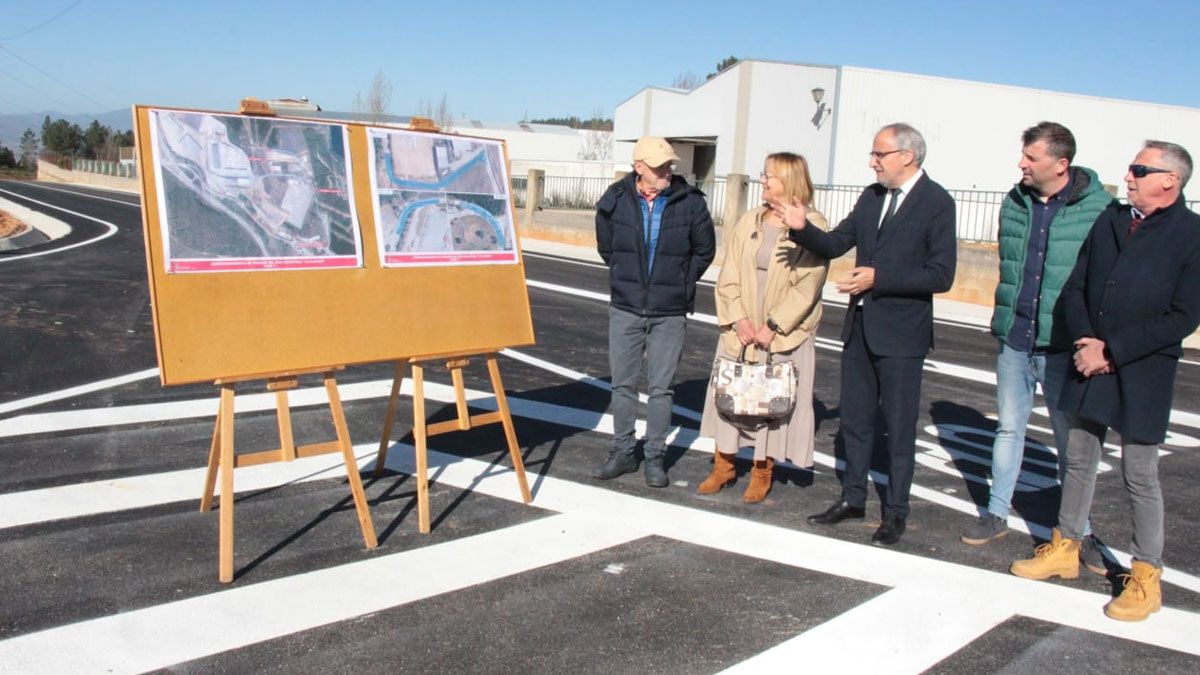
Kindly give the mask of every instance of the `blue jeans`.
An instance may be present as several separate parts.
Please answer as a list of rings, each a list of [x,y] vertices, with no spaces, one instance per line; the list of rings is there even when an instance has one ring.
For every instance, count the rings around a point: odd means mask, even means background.
[[[1065,471],[1065,460],[1069,427],[1067,416],[1056,408],[1071,362],[1071,352],[1034,353],[1013,349],[1001,341],[997,362],[997,388],[998,426],[993,447],[992,466],[993,479],[988,506],[989,513],[1006,519],[1010,512],[1012,496],[1020,473],[1024,454],[1026,429],[1033,407],[1036,384],[1041,383],[1054,437],[1058,460],[1058,477],[1061,484]]]
[[[638,400],[637,387],[639,376],[644,372],[647,385],[647,427],[644,455],[647,460],[662,458],[671,421],[673,392],[670,388],[681,356],[686,326],[685,316],[644,317],[610,306],[609,351],[612,386],[611,408],[614,428],[614,449],[632,456],[636,445],[635,425]]]

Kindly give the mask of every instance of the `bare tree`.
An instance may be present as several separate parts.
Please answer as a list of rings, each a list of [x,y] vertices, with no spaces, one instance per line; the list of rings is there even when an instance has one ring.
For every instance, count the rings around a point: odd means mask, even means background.
[[[442,131],[448,131],[453,123],[453,116],[450,112],[448,107],[447,96],[443,93],[433,118]]]
[[[452,114],[449,109],[447,96],[444,92],[439,102],[436,106],[431,102],[423,101],[418,103],[418,114],[431,120],[435,123],[440,130],[445,131],[449,131],[450,127],[454,124],[454,119]]]
[[[355,94],[353,105],[354,112],[367,115],[369,124],[379,124],[388,113],[388,108],[393,91],[393,85],[380,69],[376,74],[368,91],[365,95],[360,92]]]
[[[592,116],[585,126],[587,130],[584,134],[582,146],[578,154],[580,160],[595,160],[608,161],[612,160],[613,144],[613,134],[611,121],[604,117],[605,111],[601,108],[597,107],[592,110]]]
[[[584,132],[581,149],[578,154],[580,160],[597,160],[608,161],[612,159],[613,137],[613,132],[596,129],[590,129]]]
[[[672,88],[687,90],[694,89],[706,80],[689,69],[676,75],[671,84]]]
[[[27,128],[21,136],[19,148],[21,163],[28,168],[35,168],[38,156],[39,144],[38,138],[32,129]]]

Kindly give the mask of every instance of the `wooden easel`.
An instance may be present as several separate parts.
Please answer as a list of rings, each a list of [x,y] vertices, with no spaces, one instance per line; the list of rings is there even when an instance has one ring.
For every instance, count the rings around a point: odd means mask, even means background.
[[[378,545],[352,446],[335,378],[337,367],[289,372],[270,376],[218,379],[213,383],[220,388],[220,401],[211,444],[204,490],[200,505],[201,513],[211,510],[218,469],[221,477],[219,536],[219,580],[226,584],[234,579],[233,537],[234,513],[233,471],[238,468],[333,453],[341,451],[366,548],[371,549]],[[278,449],[238,455],[234,454],[234,387],[235,383],[265,379],[267,390],[275,393],[280,445]],[[297,387],[299,375],[322,373],[337,440],[299,446],[294,444],[287,391]]]
[[[427,472],[427,442],[429,437],[449,432],[468,430],[476,426],[495,423],[502,424],[523,501],[527,505],[532,499],[499,371],[495,352],[482,353],[451,353],[397,361],[374,473],[376,478],[382,475],[389,445],[405,366],[411,366],[414,387],[413,430],[415,445],[419,532],[428,534],[431,530],[428,497]],[[457,419],[428,424],[425,410],[423,362],[444,360],[451,374],[455,395]],[[497,411],[473,415],[468,414],[462,372],[472,356],[482,356],[486,361],[497,405]]]

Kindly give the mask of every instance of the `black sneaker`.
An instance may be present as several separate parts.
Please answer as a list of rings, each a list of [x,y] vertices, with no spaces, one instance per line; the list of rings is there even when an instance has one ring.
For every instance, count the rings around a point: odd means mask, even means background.
[[[663,465],[663,461],[660,457],[655,459],[646,459],[643,466],[645,481],[648,486],[657,488],[666,487],[668,484],[668,477]]]
[[[976,523],[969,528],[960,538],[962,542],[971,545],[983,545],[1006,534],[1008,531],[1005,520],[988,512],[984,512]]]
[[[606,480],[614,478],[624,474],[636,471],[638,464],[636,457],[630,452],[614,449],[609,452],[608,459],[593,470],[592,475],[596,479]]]
[[[1105,557],[1099,547],[1099,543],[1095,536],[1087,535],[1081,542],[1079,554],[1080,560],[1089,571],[1100,576],[1107,576],[1108,570]]]

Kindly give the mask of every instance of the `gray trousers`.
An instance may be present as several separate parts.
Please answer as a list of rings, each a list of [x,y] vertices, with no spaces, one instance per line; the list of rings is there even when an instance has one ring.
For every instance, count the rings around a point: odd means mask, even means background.
[[[1162,568],[1162,555],[1164,543],[1164,506],[1158,476],[1158,446],[1127,443],[1123,441],[1121,451],[1121,469],[1132,512],[1133,531],[1131,552],[1134,559]],[[1068,539],[1081,539],[1085,534],[1096,482],[1097,470],[1107,427],[1069,414],[1069,433],[1066,454],[1066,474],[1063,481],[1062,496],[1058,518],[1060,532]]]
[[[614,427],[614,450],[632,455],[636,444],[635,425],[637,405],[637,384],[644,365],[647,384],[647,428],[644,452],[646,459],[659,459],[664,455],[671,416],[673,393],[670,388],[681,356],[686,324],[685,316],[643,317],[610,306],[609,353],[612,384],[611,410]]]

